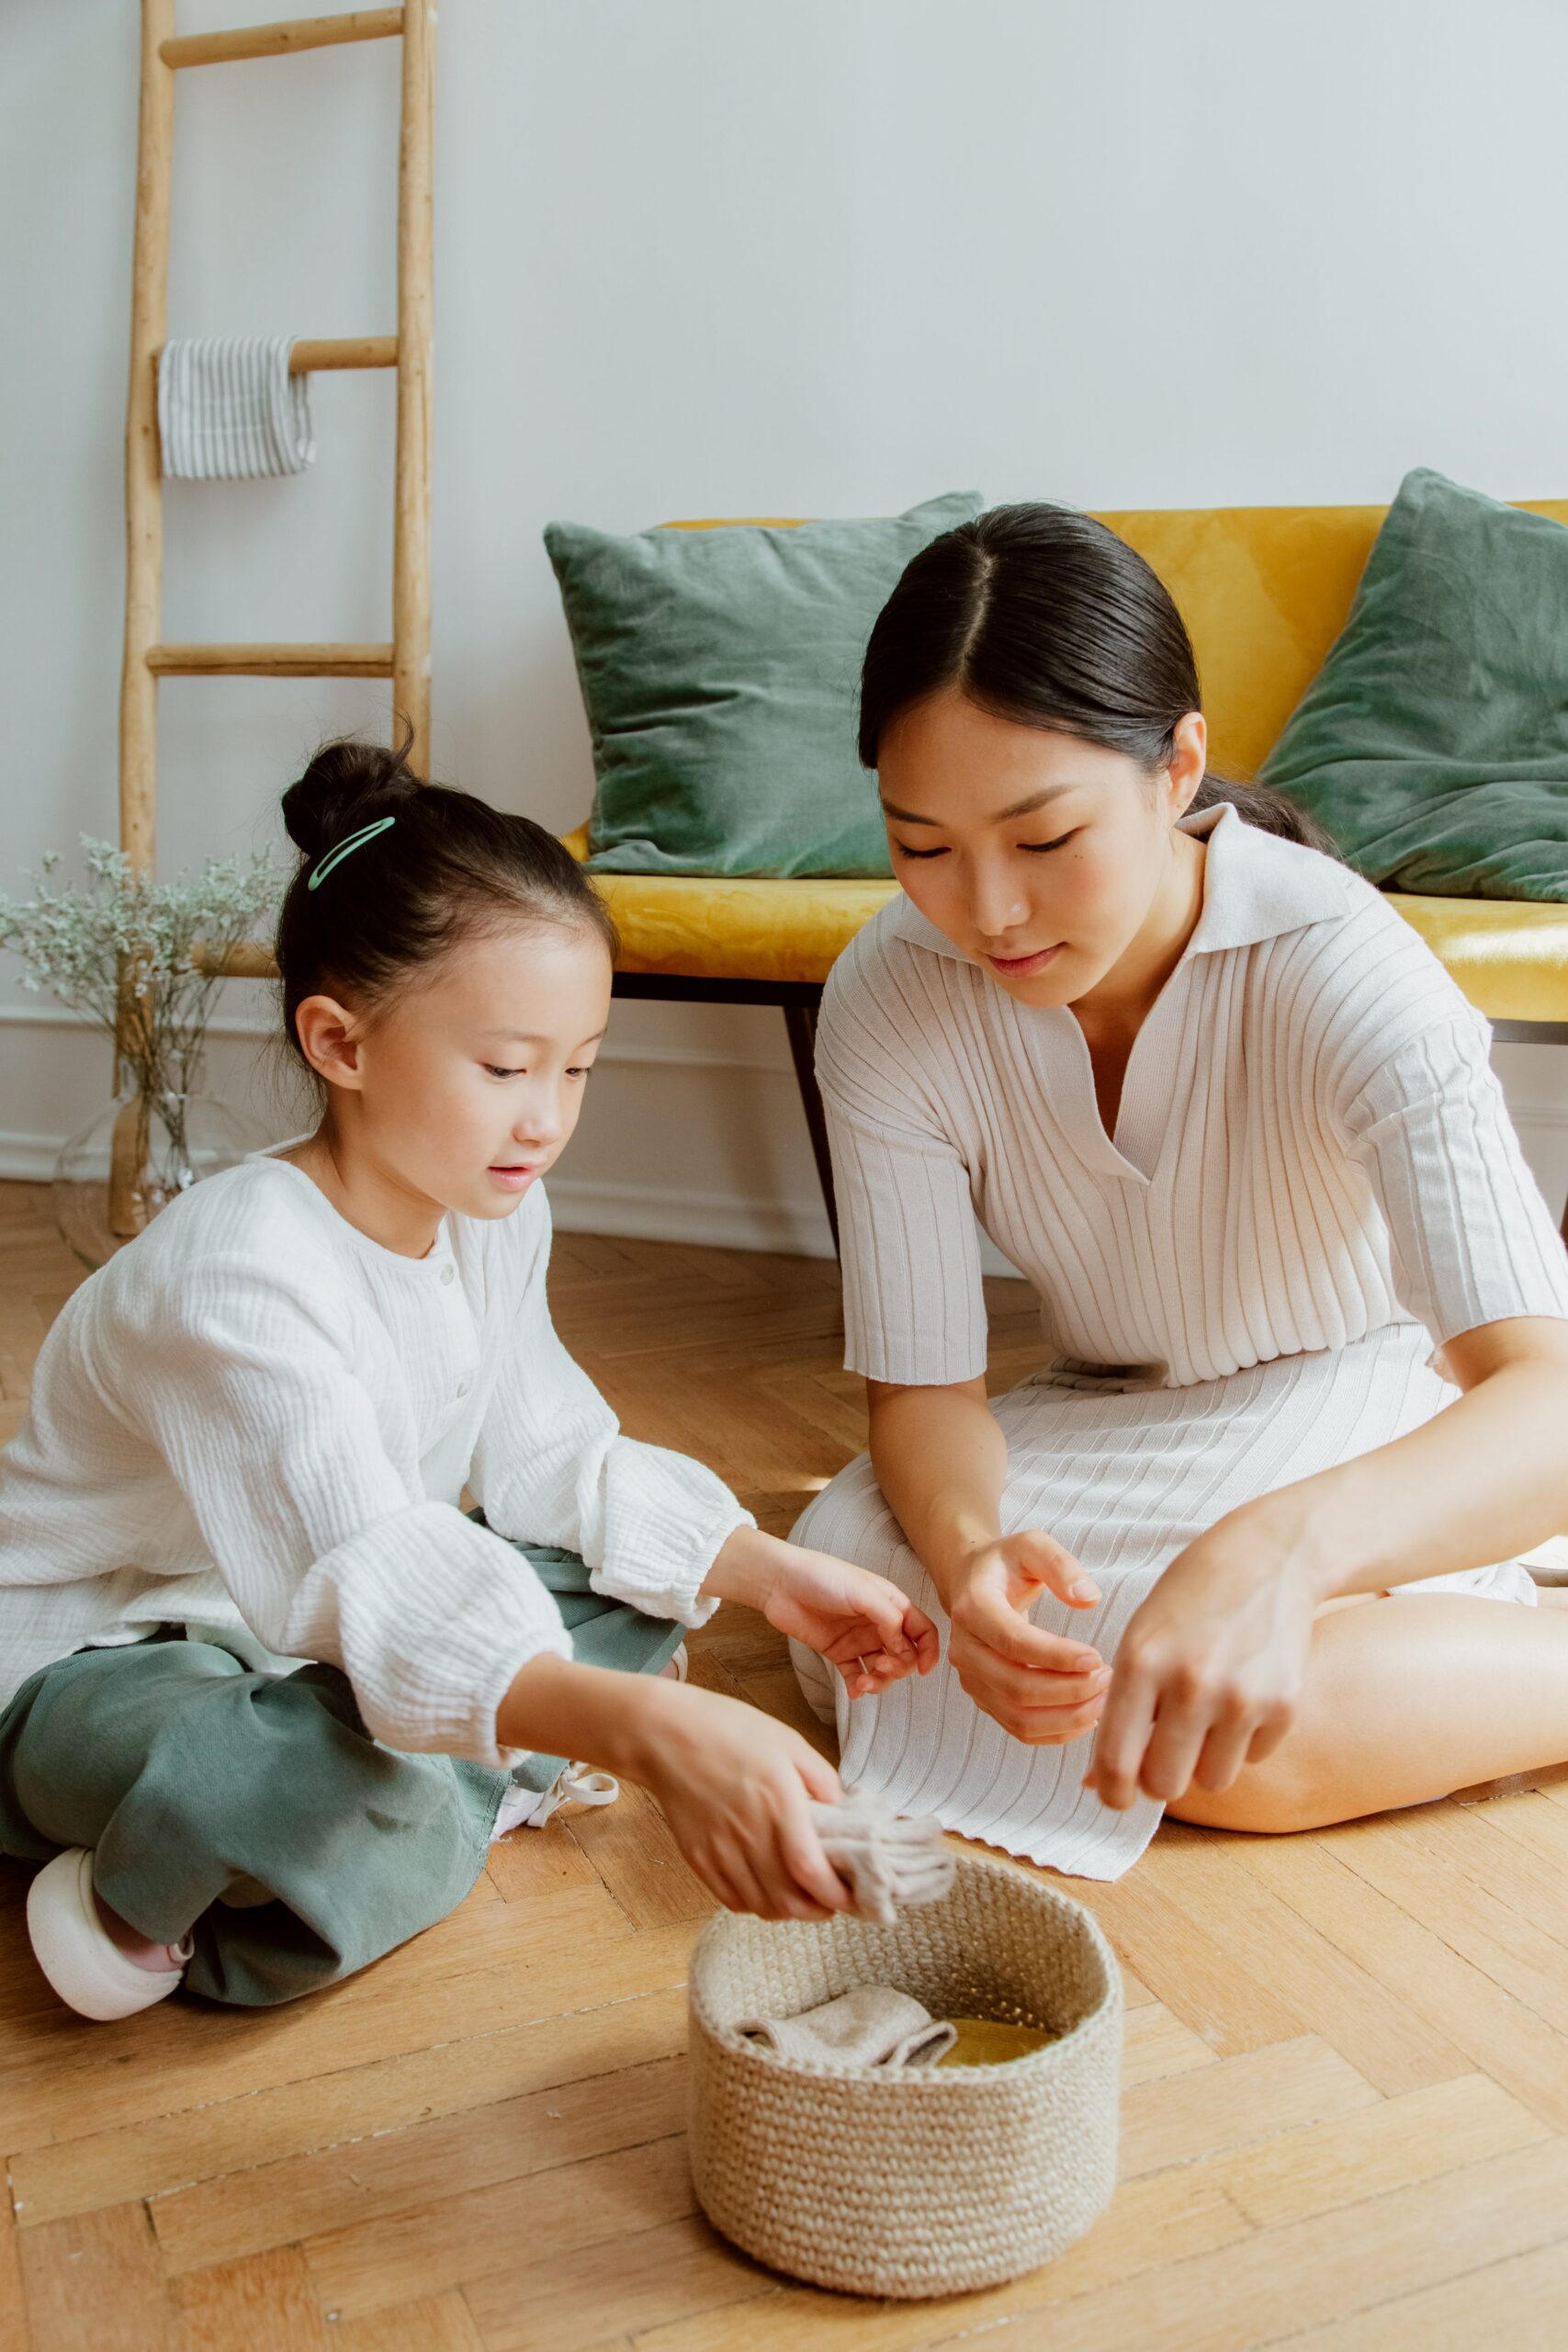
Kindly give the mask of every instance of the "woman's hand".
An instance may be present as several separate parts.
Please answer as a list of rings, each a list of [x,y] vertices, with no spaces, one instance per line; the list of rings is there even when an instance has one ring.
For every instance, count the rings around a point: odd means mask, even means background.
[[[655,1796],[689,1866],[721,1905],[770,1919],[822,1919],[849,1906],[852,1895],[828,1861],[807,1808],[809,1801],[835,1803],[843,1793],[835,1770],[794,1730],[745,1703],[695,1686],[639,1679],[637,1693],[644,1717],[636,1760],[626,1769]]]
[[[983,1542],[964,1555],[949,1576],[947,1601],[952,1626],[948,1659],[965,1692],[1008,1733],[1030,1745],[1064,1745],[1085,1735],[1099,1719],[1110,1675],[1096,1648],[1032,1626],[1026,1613],[1043,1590],[1074,1607],[1090,1606],[1100,1598],[1099,1589],[1070,1554],[1043,1531],[1032,1530]]]
[[[800,1547],[752,1529],[739,1529],[724,1546],[703,1589],[755,1606],[776,1629],[804,1644],[839,1668],[852,1698],[875,1694],[912,1671],[925,1674],[938,1662],[939,1634],[928,1617],[892,1582],[834,1556]]]
[[[1267,1502],[1231,1514],[1177,1555],[1132,1618],[1118,1647],[1111,1687],[1087,1785],[1116,1811],[1130,1808],[1139,1791],[1168,1803],[1179,1800],[1194,1783],[1213,1792],[1229,1787],[1246,1763],[1260,1761],[1277,1747],[1293,1718],[1304,1679],[1314,1611],[1323,1598],[1292,1545],[1271,1523]]]

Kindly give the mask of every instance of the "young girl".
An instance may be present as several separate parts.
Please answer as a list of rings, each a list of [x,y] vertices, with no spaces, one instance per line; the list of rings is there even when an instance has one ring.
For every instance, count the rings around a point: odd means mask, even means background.
[[[1540,1608],[1520,1555],[1568,1526],[1568,1259],[1514,1139],[1489,1064],[1487,1027],[1388,901],[1313,846],[1289,804],[1204,776],[1205,728],[1187,633],[1155,574],[1120,538],[1081,515],[1036,505],[996,512],[950,532],[913,560],[875,626],[864,664],[861,757],[875,769],[902,890],[839,962],[826,997],[818,1050],[839,1182],[850,1365],[868,1376],[872,1449],[818,1497],[795,1532],[890,1577],[951,1627],[947,1663],[840,1716],[845,1776],[950,1827],[1084,1875],[1115,1877],[1143,1850],[1165,1804],[1196,1823],[1287,1830],[1403,1804],[1568,1757],[1568,1611]],[[1040,1294],[1043,1368],[989,1408],[976,1221]],[[828,1678],[797,1648],[803,1685],[829,1711]]]
[[[570,1136],[609,1007],[615,933],[604,907],[564,850],[536,824],[412,778],[400,755],[345,743],[323,751],[283,803],[302,857],[277,930],[287,1035],[325,1096],[316,1133],[195,1187],[72,1296],[39,1354],[28,1422],[0,1460],[0,1851],[45,1862],[28,1894],[33,1949],[57,1992],[88,2017],[127,2016],[185,1984],[226,2003],[272,2004],[344,1977],[447,1914],[474,1883],[492,1834],[558,1795],[566,1758],[631,1777],[655,1794],[689,1863],[720,1903],[771,1917],[822,1917],[849,1900],[812,1827],[807,1801],[839,1794],[838,1777],[794,1731],[738,1702],[668,1678],[682,1627],[703,1624],[724,1597],[750,1603],[867,1693],[936,1658],[930,1621],[877,1576],[770,1537],[704,1466],[629,1439],[554,1335],[545,1296],[550,1225],[541,1179]]]

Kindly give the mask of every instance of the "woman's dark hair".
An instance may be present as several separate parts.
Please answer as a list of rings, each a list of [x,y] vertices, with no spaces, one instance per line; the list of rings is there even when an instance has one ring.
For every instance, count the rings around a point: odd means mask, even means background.
[[[325,744],[282,797],[284,822],[302,858],[279,910],[275,952],[282,979],[284,1023],[288,1044],[301,1059],[294,1017],[302,1000],[321,991],[371,1012],[460,939],[483,934],[517,919],[543,926],[581,929],[599,937],[613,961],[619,945],[609,909],[556,837],[525,817],[498,810],[467,792],[423,782],[407,766],[408,741],[398,751],[344,739]],[[313,890],[310,877],[330,852],[386,818],[395,821],[321,873]]]
[[[996,508],[943,534],[909,562],[873,628],[863,668],[858,752],[863,766],[875,768],[883,737],[895,718],[933,692],[954,685],[976,706],[1003,719],[1073,735],[1130,756],[1151,772],[1170,761],[1179,719],[1201,707],[1198,672],[1189,635],[1170,594],[1147,562],[1108,527],[1079,512],[1040,503]],[[1247,823],[1335,854],[1333,844],[1304,811],[1273,790],[1206,774],[1191,806],[1196,811],[1229,801]]]

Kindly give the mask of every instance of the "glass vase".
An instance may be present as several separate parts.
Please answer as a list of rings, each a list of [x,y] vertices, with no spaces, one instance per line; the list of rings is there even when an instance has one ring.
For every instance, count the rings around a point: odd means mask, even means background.
[[[52,1204],[58,1228],[78,1260],[96,1270],[175,1197],[197,1182],[231,1165],[272,1140],[254,1120],[238,1114],[224,1099],[204,1092],[142,1094],[131,1080],[123,1081],[119,1091],[64,1144],[52,1174]]]

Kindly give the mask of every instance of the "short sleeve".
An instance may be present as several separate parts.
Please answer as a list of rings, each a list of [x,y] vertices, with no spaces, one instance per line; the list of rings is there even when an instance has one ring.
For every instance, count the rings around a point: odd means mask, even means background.
[[[1487,1024],[1466,1005],[1446,1020],[1397,1045],[1363,1081],[1340,1114],[1348,1154],[1366,1170],[1388,1229],[1393,1283],[1401,1304],[1426,1326],[1438,1348],[1462,1332],[1510,1317],[1568,1318],[1568,1253],[1522,1153],[1489,1058]]]
[[[826,1114],[838,1206],[848,1370],[897,1385],[949,1385],[984,1374],[987,1363],[987,1326],[978,1233],[967,1166],[914,1075],[919,1067],[918,1045],[899,1033],[896,1015],[839,967],[825,994],[818,1042],[817,1070]]]

